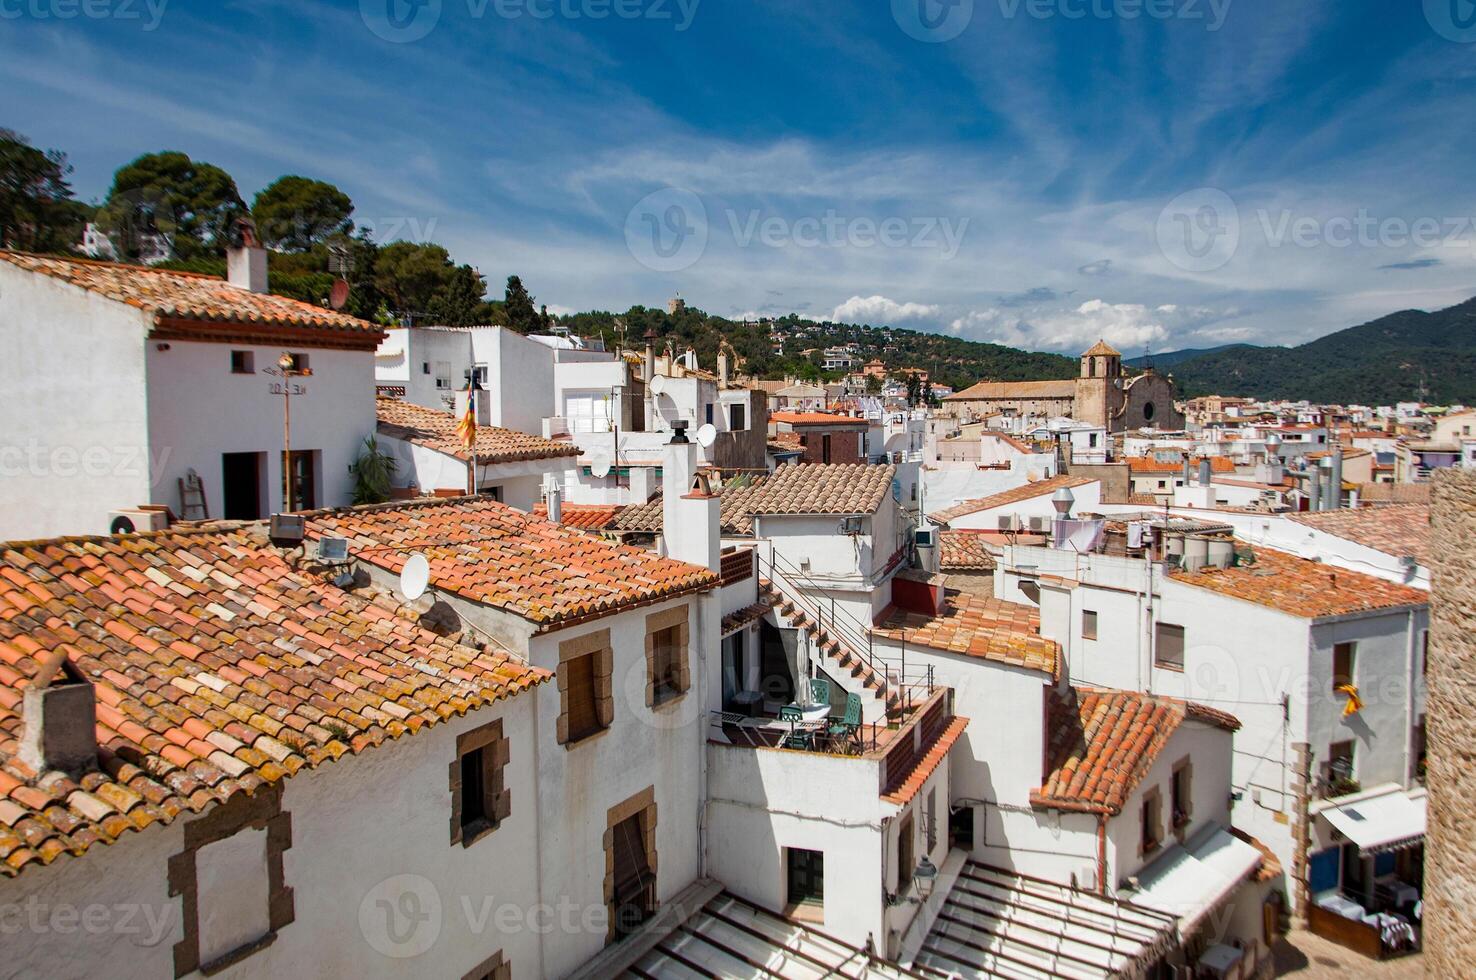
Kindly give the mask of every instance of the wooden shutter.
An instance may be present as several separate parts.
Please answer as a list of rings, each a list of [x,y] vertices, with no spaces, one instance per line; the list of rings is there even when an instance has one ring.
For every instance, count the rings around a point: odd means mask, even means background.
[[[600,726],[597,712],[595,659],[598,654],[592,653],[572,659],[566,663],[568,682],[566,690],[569,740],[573,741],[587,736],[599,730]]]

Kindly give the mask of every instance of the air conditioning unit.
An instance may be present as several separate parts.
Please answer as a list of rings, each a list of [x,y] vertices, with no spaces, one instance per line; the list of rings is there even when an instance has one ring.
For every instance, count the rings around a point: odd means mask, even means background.
[[[129,508],[110,512],[108,516],[109,534],[116,535],[166,530],[169,526],[169,515],[166,510],[158,509]]]
[[[1016,530],[1016,517],[1013,515],[998,515],[998,530],[1004,532],[1008,532]]]
[[[1032,532],[1042,533],[1049,529],[1048,518],[1041,516],[1029,516],[1029,527]]]

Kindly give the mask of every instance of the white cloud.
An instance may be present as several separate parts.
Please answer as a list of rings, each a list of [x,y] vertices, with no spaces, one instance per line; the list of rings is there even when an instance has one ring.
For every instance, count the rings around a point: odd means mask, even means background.
[[[1163,321],[1165,309],[1152,310],[1141,304],[1113,304],[1094,298],[1073,309],[1045,313],[1027,318],[1003,316],[998,309],[972,311],[950,323],[950,331],[956,335],[1030,349],[1077,353],[1103,338],[1126,352],[1146,346],[1159,346],[1170,335]]]
[[[899,321],[916,320],[936,318],[940,311],[939,306],[912,302],[898,302],[881,295],[862,297],[858,295],[850,298],[835,308],[830,320],[842,323],[869,323],[875,325],[889,324]]]

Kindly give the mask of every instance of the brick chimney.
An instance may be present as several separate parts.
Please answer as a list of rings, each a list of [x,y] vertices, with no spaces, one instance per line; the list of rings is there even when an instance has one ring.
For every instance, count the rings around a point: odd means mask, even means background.
[[[705,475],[697,472],[698,447],[686,437],[687,421],[678,420],[673,423],[673,436],[665,451],[663,466],[663,534],[666,556],[720,572],[721,560],[720,499],[712,490]]]
[[[230,284],[253,293],[268,293],[268,263],[267,252],[260,244],[254,223],[247,219],[241,219],[236,224],[231,244],[227,249],[227,279]]]
[[[22,708],[23,728],[18,754],[20,761],[40,774],[54,769],[75,774],[96,766],[97,755],[95,694],[93,686],[69,661],[63,651],[53,650],[42,659],[40,671],[24,691]]]

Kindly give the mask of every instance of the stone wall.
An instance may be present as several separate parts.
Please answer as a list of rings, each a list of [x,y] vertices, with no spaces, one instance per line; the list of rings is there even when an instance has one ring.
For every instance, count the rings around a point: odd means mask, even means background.
[[[1428,686],[1428,753],[1429,822],[1425,862],[1424,942],[1429,976],[1462,976],[1476,959],[1476,799],[1476,617],[1476,472],[1445,472],[1436,476],[1432,506],[1432,628]]]

